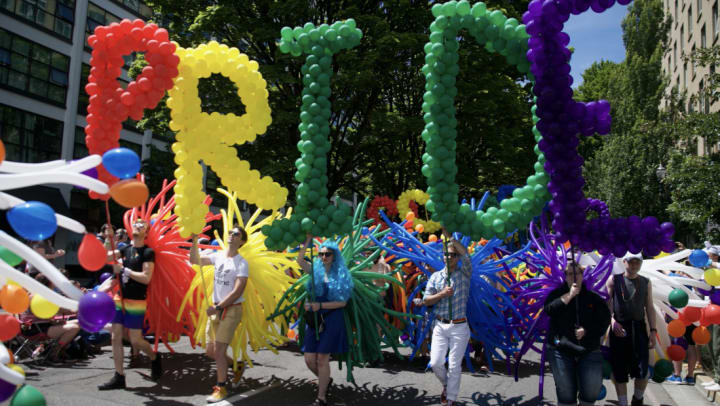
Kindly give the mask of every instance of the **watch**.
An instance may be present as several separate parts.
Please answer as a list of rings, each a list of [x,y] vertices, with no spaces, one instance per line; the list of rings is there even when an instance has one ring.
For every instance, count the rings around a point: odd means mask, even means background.
[[[216,305],[215,304],[214,309],[219,312],[222,311],[222,307],[218,305]]]

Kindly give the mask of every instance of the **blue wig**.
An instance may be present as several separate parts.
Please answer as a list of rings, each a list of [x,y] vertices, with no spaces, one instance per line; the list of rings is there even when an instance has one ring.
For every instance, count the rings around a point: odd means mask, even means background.
[[[351,296],[354,285],[349,270],[346,265],[344,258],[336,243],[327,241],[319,247],[330,249],[333,253],[333,260],[328,277],[328,290],[327,297],[329,301],[339,301],[346,302]],[[315,258],[313,265],[313,271],[315,294],[316,298],[323,295],[323,282],[325,278],[325,266],[319,258]],[[311,281],[307,281],[305,286],[309,292],[312,288]]]

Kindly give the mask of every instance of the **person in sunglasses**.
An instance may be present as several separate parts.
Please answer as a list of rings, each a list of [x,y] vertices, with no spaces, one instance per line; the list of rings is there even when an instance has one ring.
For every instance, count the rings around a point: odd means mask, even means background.
[[[207,312],[209,318],[206,331],[206,354],[216,361],[217,380],[212,393],[205,399],[209,403],[220,402],[228,396],[227,387],[227,371],[232,362],[227,355],[227,349],[242,318],[242,304],[244,300],[243,296],[249,276],[248,261],[237,252],[248,240],[247,232],[240,226],[235,224],[229,233],[226,249],[209,255],[200,255],[198,245],[198,235],[193,235],[190,256],[191,264],[204,266],[211,265],[215,267],[214,277],[213,306],[208,307]],[[234,373],[233,383],[238,383],[244,371],[244,363],[240,363],[240,369]]]
[[[581,405],[593,405],[598,398],[601,391],[603,378],[602,373],[603,357],[600,350],[601,340],[610,325],[610,312],[605,300],[595,293],[587,289],[583,283],[583,268],[575,261],[568,261],[565,273],[565,282],[549,294],[544,304],[544,309],[550,320],[548,335],[548,350],[547,354],[555,382],[558,405],[578,405],[578,394]]]
[[[353,285],[352,278],[337,244],[327,241],[320,245],[317,257],[312,264],[305,259],[305,252],[313,237],[309,234],[307,239],[298,252],[297,262],[305,273],[309,273],[313,276],[306,285],[309,295],[304,305],[306,326],[302,348],[307,366],[318,378],[318,393],[314,405],[327,406],[327,395],[332,382],[330,375],[330,354],[346,353],[349,348],[343,309],[352,295]]]
[[[99,386],[98,390],[126,389],[126,382],[124,372],[124,364],[123,335],[124,329],[128,329],[128,335],[133,348],[140,350],[149,356],[152,361],[151,368],[151,378],[156,381],[162,376],[161,355],[153,351],[150,343],[144,339],[142,332],[147,306],[147,291],[153,275],[155,258],[154,250],[144,244],[148,228],[148,224],[143,219],[137,219],[132,226],[132,242],[121,250],[109,251],[108,256],[108,261],[117,261],[113,266],[113,270],[120,284],[119,295],[115,296],[116,310],[111,329],[111,336],[115,373],[109,382]]]
[[[458,241],[452,238],[449,232],[443,228],[443,234],[448,242],[447,246],[446,265],[443,269],[435,272],[431,276],[427,284],[423,299],[416,299],[415,305],[434,306],[436,318],[432,336],[430,366],[443,387],[441,395],[441,404],[446,405],[454,405],[459,392],[462,368],[462,362],[470,337],[470,331],[466,317],[466,311],[470,288],[470,282],[472,267],[467,249]],[[445,359],[449,348],[448,368],[445,367]]]

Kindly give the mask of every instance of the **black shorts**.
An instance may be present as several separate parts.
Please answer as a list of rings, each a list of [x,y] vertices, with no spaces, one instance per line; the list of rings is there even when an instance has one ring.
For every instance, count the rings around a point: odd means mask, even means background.
[[[644,322],[627,322],[622,324],[626,332],[626,337],[617,337],[611,330],[610,335],[610,362],[614,378],[617,383],[627,383],[630,376],[634,379],[643,379],[649,377],[648,369],[649,351],[649,339]]]
[[[696,345],[692,337],[692,333],[696,328],[696,326],[692,324],[688,326],[687,325],[684,335],[685,340],[687,341],[688,345]]]

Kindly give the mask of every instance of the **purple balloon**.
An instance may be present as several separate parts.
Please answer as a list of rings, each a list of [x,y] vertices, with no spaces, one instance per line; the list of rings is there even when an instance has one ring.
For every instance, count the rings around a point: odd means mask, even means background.
[[[93,178],[96,179],[98,178],[98,172],[96,167],[93,167],[89,169],[82,172],[82,174]]]
[[[3,402],[8,399],[13,395],[15,391],[17,386],[1,379],[0,380],[0,402]]]
[[[682,347],[686,350],[688,349],[688,344],[687,340],[683,337],[679,337],[677,338],[673,338],[671,342],[672,342],[672,344],[678,345]]]
[[[112,276],[111,273],[107,272],[105,272],[101,274],[99,278],[99,282],[102,283],[106,280]]]
[[[697,287],[697,291],[704,296],[706,296],[710,295],[715,292],[715,289],[711,287],[712,288],[708,290]]]
[[[78,312],[80,320],[84,322],[89,327],[97,327],[89,331],[95,332],[100,329],[114,318],[115,312],[115,304],[112,298],[105,293],[93,291],[86,294],[80,299]]]
[[[712,303],[716,305],[720,305],[720,290],[714,290],[710,295],[710,299]]]

